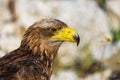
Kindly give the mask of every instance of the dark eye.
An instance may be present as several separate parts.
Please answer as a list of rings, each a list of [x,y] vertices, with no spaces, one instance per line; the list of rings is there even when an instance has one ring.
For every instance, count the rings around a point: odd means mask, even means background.
[[[54,28],[50,28],[50,31],[53,32],[57,31],[58,30]]]

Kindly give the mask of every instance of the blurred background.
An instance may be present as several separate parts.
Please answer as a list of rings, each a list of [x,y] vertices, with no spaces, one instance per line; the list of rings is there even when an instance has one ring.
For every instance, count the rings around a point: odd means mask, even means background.
[[[65,42],[60,48],[58,52],[58,55],[55,61],[54,73],[53,74],[51,80],[119,80],[120,78],[120,0],[0,0],[0,57],[4,56],[4,55],[13,50],[19,47],[20,43],[21,40],[25,30],[31,25],[35,22],[43,18],[56,18],[61,20],[66,23],[70,27],[76,30],[79,34],[81,38],[80,45],[77,47],[75,43]]]

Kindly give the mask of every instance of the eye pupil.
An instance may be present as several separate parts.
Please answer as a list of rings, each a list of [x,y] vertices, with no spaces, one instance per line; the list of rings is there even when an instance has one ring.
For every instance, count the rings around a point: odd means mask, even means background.
[[[54,28],[52,28],[51,31],[54,32],[57,30]]]

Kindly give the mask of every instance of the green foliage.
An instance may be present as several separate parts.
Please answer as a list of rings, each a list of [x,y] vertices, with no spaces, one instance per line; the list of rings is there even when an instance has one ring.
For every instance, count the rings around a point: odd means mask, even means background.
[[[111,32],[113,36],[113,42],[117,42],[120,41],[120,26],[117,30],[113,29],[111,29]]]

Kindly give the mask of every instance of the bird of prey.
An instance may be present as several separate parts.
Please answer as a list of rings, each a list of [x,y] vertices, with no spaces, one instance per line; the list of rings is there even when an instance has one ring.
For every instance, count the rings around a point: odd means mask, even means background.
[[[54,60],[57,54],[57,52],[61,44],[65,41],[76,42],[78,46],[80,39],[78,33],[77,33],[72,29],[68,27],[65,23],[57,19],[50,18],[48,19],[43,19],[35,23],[27,29],[25,33],[21,42],[20,47],[4,56],[1,58],[0,59],[0,80],[50,80],[51,75],[53,70],[53,66]]]

